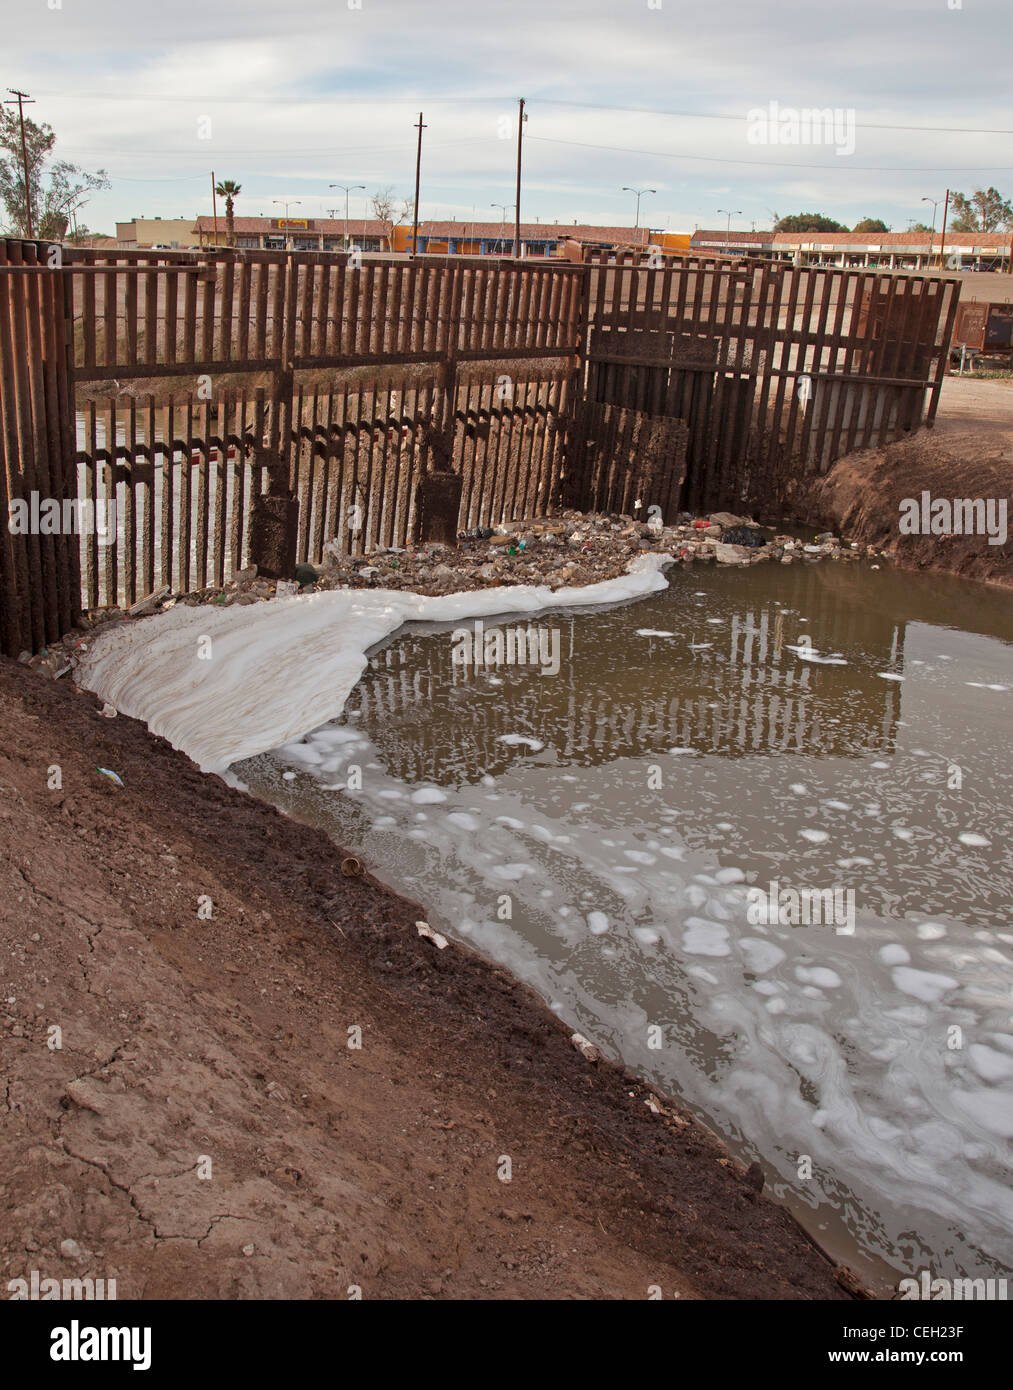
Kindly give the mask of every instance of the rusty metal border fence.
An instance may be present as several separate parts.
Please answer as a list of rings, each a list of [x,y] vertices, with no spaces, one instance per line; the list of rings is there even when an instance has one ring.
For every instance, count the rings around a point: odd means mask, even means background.
[[[935,417],[959,295],[959,282],[945,278],[790,266],[786,263],[671,257],[654,268],[642,253],[592,258],[587,321],[587,403],[684,419],[688,428],[684,505],[699,511],[744,503],[777,505],[792,479],[826,471],[835,459],[857,449],[878,446]],[[584,467],[591,468],[592,441],[584,438]],[[801,377],[808,378],[808,393],[798,390]]]
[[[0,526],[0,652],[10,655],[37,650],[69,628],[81,606],[79,568],[74,539],[62,529],[63,504],[77,498],[74,472],[73,396],[71,348],[66,335],[65,280],[47,269],[46,248],[35,243],[0,240],[0,264],[10,271],[0,275]],[[59,506],[61,526],[53,532],[53,521],[39,523],[38,505],[49,498]],[[23,515],[17,516],[9,508],[12,500]],[[35,526],[29,513],[35,500]]]
[[[593,257],[583,264],[450,256],[372,257],[328,253],[87,251],[0,239],[0,504],[32,495],[117,504],[117,527],[108,538],[4,534],[0,546],[0,648],[11,655],[55,639],[81,607],[130,603],[164,584],[179,592],[221,582],[250,559],[252,519],[264,494],[287,488],[295,499],[296,558],[318,562],[328,542],[351,554],[411,542],[425,526],[425,478],[454,479],[447,496],[462,528],[550,512],[560,504],[629,508],[635,500],[699,509],[783,496],[792,478],[824,470],[841,454],[885,440],[934,416],[958,295],[955,281],[648,252]],[[648,439],[658,455],[647,468],[638,456]],[[802,375],[811,379],[808,401],[797,390]]]

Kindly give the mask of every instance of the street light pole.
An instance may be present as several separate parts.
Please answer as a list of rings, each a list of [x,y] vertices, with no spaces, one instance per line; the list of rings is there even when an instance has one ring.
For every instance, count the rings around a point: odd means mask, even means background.
[[[939,203],[943,201],[930,198],[927,196],[923,195],[920,201],[929,201],[933,207],[933,211],[930,238],[930,246],[928,263],[931,268],[934,243],[935,222]]]
[[[718,214],[727,213],[726,236],[726,249],[730,242],[730,220],[732,215],[742,216],[741,210],[730,211],[722,209],[718,209]]]
[[[501,208],[502,212],[502,229],[500,253],[502,254],[505,249],[505,239],[506,213],[508,209],[513,209],[516,205],[506,205],[493,202],[489,206]]]
[[[284,206],[285,210],[286,238],[286,244],[290,241],[289,231],[290,231],[288,224],[289,220],[288,211],[290,206],[295,205],[301,205],[301,200],[284,200],[274,199],[273,203]],[[293,249],[287,245],[285,249]]]
[[[641,197],[646,193],[656,194],[657,190],[653,188],[645,188],[639,190],[635,188],[624,186],[622,190],[631,192],[636,195],[636,211],[634,232],[639,230],[639,210]]]
[[[345,205],[344,234],[343,241],[346,252],[348,248],[349,194],[349,189],[362,190],[366,189],[364,185],[353,185],[347,186],[335,183],[328,186],[332,188],[342,189],[345,193]]]

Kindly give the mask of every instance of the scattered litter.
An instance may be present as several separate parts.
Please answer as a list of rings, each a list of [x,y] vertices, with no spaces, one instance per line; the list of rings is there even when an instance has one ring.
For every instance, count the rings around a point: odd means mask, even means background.
[[[343,859],[341,863],[341,871],[344,876],[351,877],[357,877],[362,875],[363,871],[363,867],[359,859],[353,856],[350,856]]]
[[[121,779],[114,771],[99,766],[96,770],[101,774],[113,782],[118,786],[122,788],[124,784]]]
[[[602,1055],[599,1049],[583,1035],[575,1032],[570,1038],[571,1045],[589,1062],[596,1063],[601,1060]]]
[[[432,929],[428,923],[424,921],[418,921],[415,923],[419,936],[431,940],[438,949],[442,950],[446,948],[448,944],[447,938]]]

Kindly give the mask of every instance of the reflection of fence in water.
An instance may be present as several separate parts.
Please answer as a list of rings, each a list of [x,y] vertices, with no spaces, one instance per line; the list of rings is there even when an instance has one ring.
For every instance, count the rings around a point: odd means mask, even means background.
[[[357,688],[354,702],[361,711],[361,727],[378,743],[387,770],[405,781],[452,780],[462,774],[502,770],[517,755],[500,741],[503,735],[521,732],[540,739],[565,761],[586,765],[662,752],[677,745],[726,756],[781,752],[853,757],[892,752],[899,704],[897,689],[884,683],[841,681],[839,689],[815,691],[817,673],[837,669],[806,665],[784,646],[796,638],[781,612],[769,607],[733,618],[726,633],[706,651],[678,654],[679,666],[641,670],[603,662],[594,642],[573,641],[574,619],[548,614],[543,625],[561,628],[561,669],[557,676],[542,676],[535,665],[496,668],[503,681],[492,700],[483,674],[452,664],[451,636],[406,636],[374,655]]]

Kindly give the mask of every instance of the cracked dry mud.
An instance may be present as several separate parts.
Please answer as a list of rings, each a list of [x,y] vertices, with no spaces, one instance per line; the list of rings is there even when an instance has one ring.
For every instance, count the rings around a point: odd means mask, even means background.
[[[0,1130],[0,1263],[4,1292],[15,1277],[116,1279],[119,1298],[347,1298],[351,1287],[367,1298],[644,1298],[653,1284],[667,1297],[845,1298],[834,1271],[784,1212],[754,1191],[714,1139],[679,1113],[648,1106],[649,1089],[607,1061],[592,1065],[570,1045],[568,1031],[527,989],[461,947],[438,950],[413,928],[424,912],[366,878],[342,877],[340,850],[320,834],[225,786],[130,720],[100,718],[94,697],[0,662],[0,718],[7,733],[0,759],[2,1124]],[[512,1159],[512,1182],[498,1180],[503,1154]],[[201,894],[214,904],[210,921],[197,916]],[[349,1028],[362,1028],[362,1049],[349,1049]],[[96,771],[114,769],[122,789]],[[63,787],[47,786],[59,764]]]

